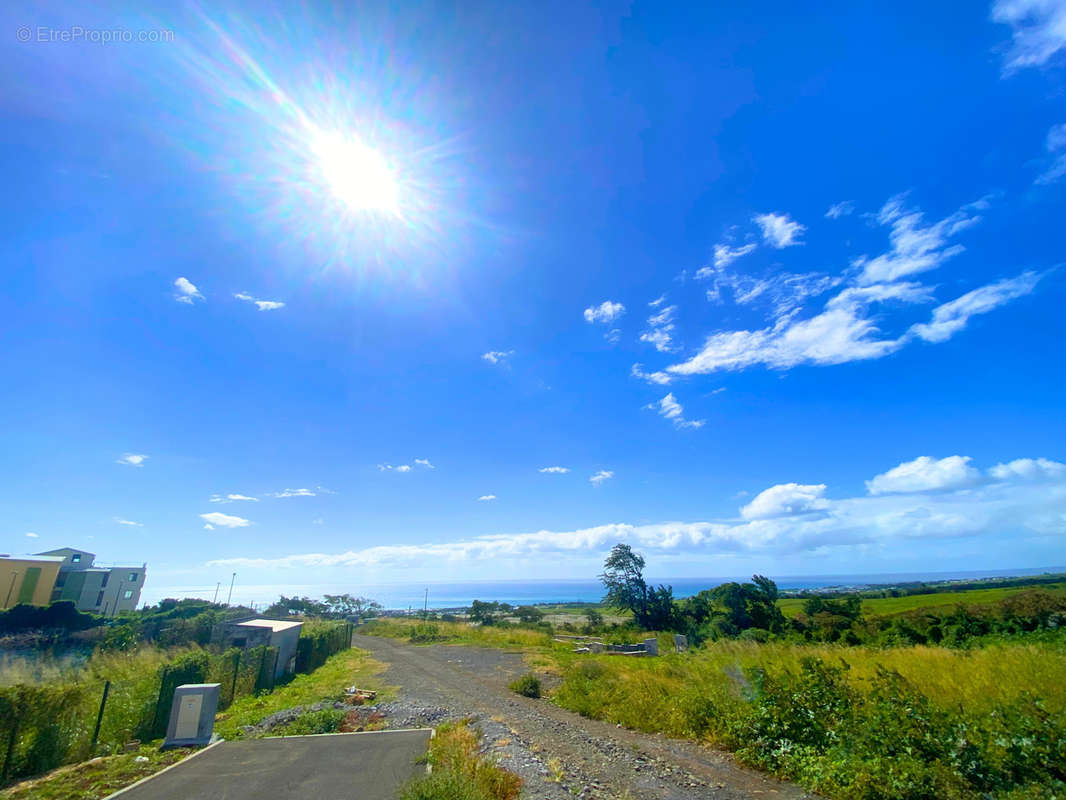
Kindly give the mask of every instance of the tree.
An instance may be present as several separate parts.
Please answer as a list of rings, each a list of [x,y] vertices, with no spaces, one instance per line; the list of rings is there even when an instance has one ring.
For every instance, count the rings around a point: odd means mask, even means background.
[[[618,543],[613,547],[604,564],[604,572],[599,576],[607,591],[602,601],[611,607],[631,610],[638,624],[642,624],[647,615],[648,601],[648,588],[644,580],[642,572],[645,565],[644,558],[627,544]]]
[[[354,597],[349,594],[334,595],[324,594],[325,616],[330,618],[345,619],[351,617],[373,617],[378,615],[383,608],[380,603],[364,597]]]
[[[531,624],[535,624],[541,621],[544,616],[544,612],[532,605],[522,605],[515,608],[515,615],[524,623]]]
[[[602,625],[604,621],[603,615],[599,611],[592,607],[587,607],[584,612],[590,632],[593,629]]]
[[[473,600],[469,609],[468,614],[470,621],[485,625],[492,625],[499,610],[499,603],[494,601],[492,602],[484,602],[477,599]]]

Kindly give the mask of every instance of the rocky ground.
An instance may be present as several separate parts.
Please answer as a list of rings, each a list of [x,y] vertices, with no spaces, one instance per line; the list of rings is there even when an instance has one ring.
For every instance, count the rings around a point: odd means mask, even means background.
[[[737,765],[730,755],[690,742],[636,732],[576,715],[544,700],[520,697],[506,688],[510,681],[528,670],[521,653],[483,648],[439,645],[415,647],[393,639],[356,635],[355,644],[389,665],[383,676],[384,682],[401,687],[399,700],[372,708],[382,713],[389,728],[431,726],[448,719],[471,718],[481,730],[485,751],[498,757],[501,764],[524,779],[523,798],[551,800],[566,798],[654,800],[676,800],[760,798],[787,800],[816,797],[799,788]]]

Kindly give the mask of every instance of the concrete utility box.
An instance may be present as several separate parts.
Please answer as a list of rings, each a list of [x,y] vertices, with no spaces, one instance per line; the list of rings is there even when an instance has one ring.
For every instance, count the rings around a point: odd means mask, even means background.
[[[651,656],[657,656],[659,655],[657,638],[649,638],[644,640],[643,644],[645,649],[646,655]]]
[[[221,683],[187,684],[176,687],[172,704],[164,748],[208,744],[212,740],[214,720],[219,701]]]

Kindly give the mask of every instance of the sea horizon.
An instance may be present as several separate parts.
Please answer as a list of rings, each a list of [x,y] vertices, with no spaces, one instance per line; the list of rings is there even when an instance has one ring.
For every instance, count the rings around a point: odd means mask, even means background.
[[[388,610],[401,610],[427,607],[435,610],[469,606],[473,600],[506,602],[513,605],[582,602],[600,602],[604,592],[602,583],[595,579],[529,579],[499,581],[477,580],[426,583],[404,582],[359,585],[350,583],[308,584],[236,584],[231,603],[263,608],[276,601],[281,595],[320,598],[325,594],[350,594],[369,598],[380,603]],[[791,591],[807,589],[856,588],[922,582],[1032,576],[1066,571],[1066,566],[1051,567],[912,572],[833,574],[797,576],[770,576],[781,590]],[[751,576],[647,577],[649,585],[665,584],[673,587],[675,598],[682,598],[730,581],[746,582]],[[153,604],[162,599],[192,597],[213,600],[217,586],[194,585],[153,587],[147,582],[141,599],[142,603]],[[230,588],[224,584],[217,595],[220,602],[226,600]]]

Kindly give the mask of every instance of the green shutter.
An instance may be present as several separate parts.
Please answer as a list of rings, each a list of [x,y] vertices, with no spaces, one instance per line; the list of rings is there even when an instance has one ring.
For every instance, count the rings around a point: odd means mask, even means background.
[[[41,572],[41,568],[37,567],[28,567],[22,581],[18,597],[18,603],[32,603]]]

